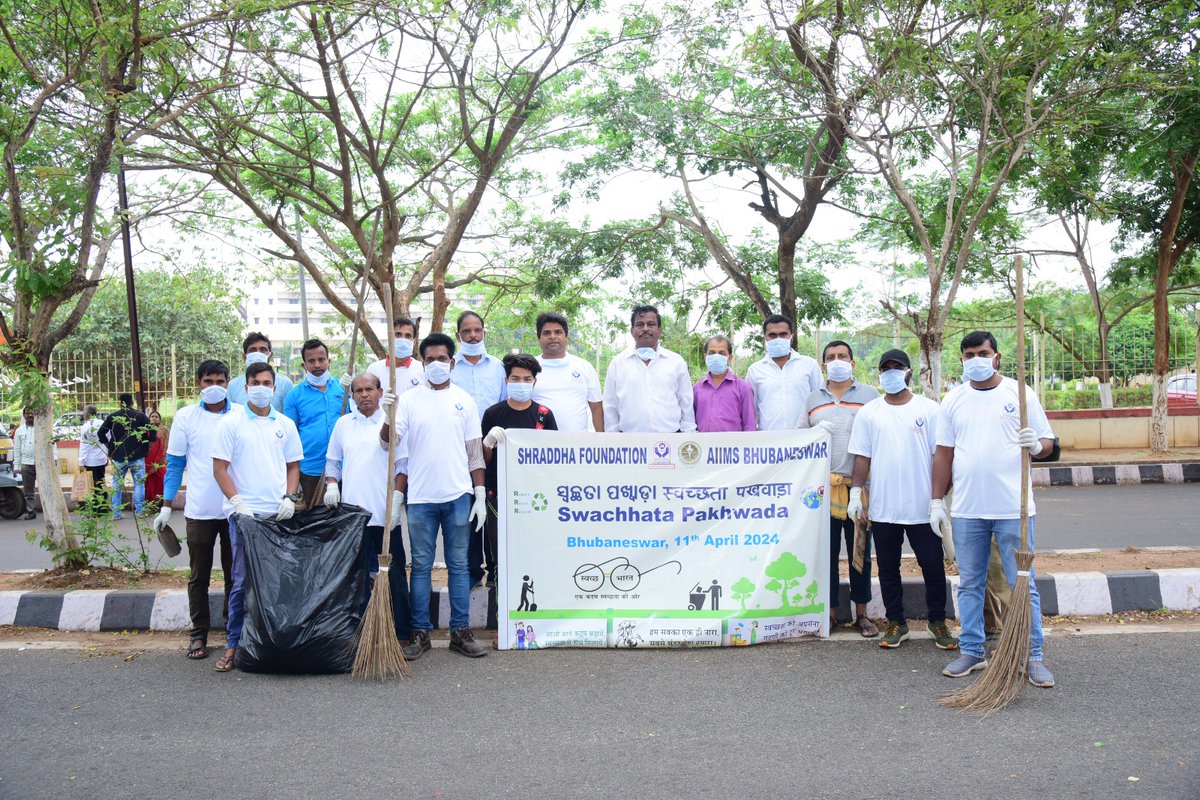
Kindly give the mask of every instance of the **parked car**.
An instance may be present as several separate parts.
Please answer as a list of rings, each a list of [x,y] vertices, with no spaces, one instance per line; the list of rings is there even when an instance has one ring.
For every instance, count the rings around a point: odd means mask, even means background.
[[[1169,379],[1167,383],[1166,392],[1169,406],[1197,406],[1197,378],[1196,374],[1177,376]]]
[[[26,503],[20,479],[9,472],[0,472],[0,518],[11,520],[19,518],[26,513]]]

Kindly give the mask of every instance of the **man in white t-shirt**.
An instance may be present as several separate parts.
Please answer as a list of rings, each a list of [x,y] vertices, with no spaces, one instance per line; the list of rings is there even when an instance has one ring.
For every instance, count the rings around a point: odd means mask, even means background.
[[[960,349],[968,382],[946,397],[938,424],[937,449],[934,459],[930,521],[935,530],[947,534],[951,526],[944,499],[953,481],[953,539],[960,576],[958,604],[962,628],[960,639],[961,656],[942,671],[949,677],[961,677],[987,667],[984,648],[984,599],[989,557],[994,536],[1009,585],[1015,584],[1017,573],[1016,553],[1020,548],[1020,485],[1022,450],[1028,450],[1034,459],[1052,452],[1054,443],[1050,424],[1034,392],[999,374],[1000,354],[994,337],[988,332],[976,330],[963,338]],[[1031,568],[1029,578],[1031,601],[1031,636],[1027,678],[1032,685],[1047,688],[1054,685],[1054,677],[1044,665],[1040,599]],[[1028,547],[1034,549],[1035,508],[1031,482],[1025,487],[1028,492]],[[1019,400],[1023,388],[1028,409],[1027,427],[1020,427]]]
[[[369,588],[379,571],[379,557],[383,543],[386,507],[389,490],[395,491],[394,482],[386,479],[388,455],[386,449],[379,446],[379,434],[385,420],[380,404],[383,394],[379,378],[370,372],[354,377],[351,388],[355,407],[350,413],[339,418],[332,431],[326,455],[324,505],[333,509],[342,501],[364,508],[371,516],[365,529],[364,566],[370,579]],[[394,501],[387,527],[390,532],[389,553],[394,557],[389,582],[394,626],[398,640],[407,642],[411,625],[405,551],[400,521],[401,503]],[[397,462],[394,473],[400,472]]]
[[[230,594],[227,624],[227,650],[215,666],[218,672],[232,671],[244,621],[244,589],[246,566],[236,522],[238,515],[272,517],[280,521],[292,518],[299,498],[299,463],[304,458],[301,440],[293,421],[272,407],[275,371],[268,363],[258,362],[247,367],[245,377],[247,403],[244,409],[226,415],[218,426],[216,446],[212,450],[213,476],[224,498],[221,511],[228,517],[232,559],[233,583]]]
[[[233,562],[228,519],[224,506],[225,498],[214,478],[213,459],[219,425],[230,412],[244,413],[244,407],[228,400],[229,368],[220,360],[206,360],[197,367],[196,376],[200,399],[198,403],[179,410],[174,419],[167,451],[167,462],[162,508],[152,524],[157,534],[170,523],[172,509],[186,468],[188,479],[184,511],[190,571],[188,596],[191,625],[187,658],[202,659],[207,657],[210,620],[208,591],[212,572],[214,547],[219,543],[221,564],[225,579],[225,615],[229,615],[229,601],[233,586]]]
[[[538,361],[542,369],[534,388],[533,401],[552,410],[560,431],[589,431],[589,426],[597,432],[605,431],[601,385],[595,368],[584,359],[568,353],[569,332],[567,319],[559,313],[547,312],[538,315],[535,323],[541,352]]]
[[[396,388],[393,393],[397,396],[421,385],[424,381],[424,372],[419,360],[413,357],[416,334],[416,325],[413,320],[407,317],[399,317],[394,320],[393,327],[394,336],[392,357],[372,362],[365,371],[378,377],[383,392],[392,391],[389,372],[390,362],[394,360],[396,367]],[[343,386],[350,390],[350,376],[344,375],[341,380]]]
[[[894,649],[910,636],[903,608],[903,588],[900,570],[902,545],[906,536],[917,558],[925,584],[927,627],[939,649],[957,649],[957,640],[950,634],[945,621],[946,581],[941,540],[929,524],[925,498],[931,486],[931,460],[936,447],[936,422],[940,407],[933,400],[913,394],[909,387],[913,375],[909,357],[903,350],[894,349],[884,353],[879,362],[880,380],[885,396],[867,402],[856,415],[847,449],[855,458],[847,513],[850,518],[864,518],[862,491],[869,474],[871,483],[869,514],[875,547],[881,593],[889,621],[879,646]]]
[[[100,442],[98,434],[102,424],[97,408],[94,404],[89,404],[84,407],[83,420],[79,435],[79,466],[86,469],[91,473],[93,481],[93,492],[88,502],[97,513],[102,513],[106,498],[105,483],[105,473],[109,458],[106,450]]]
[[[399,451],[406,454],[409,534],[411,549],[410,608],[412,627],[410,644],[404,648],[405,659],[416,660],[431,648],[428,633],[433,627],[429,616],[432,568],[439,528],[442,534],[448,574],[451,638],[449,648],[470,657],[487,656],[487,650],[475,641],[469,626],[470,575],[468,553],[470,536],[482,533],[486,518],[485,466],[479,413],[470,394],[451,382],[451,369],[456,369],[454,340],[442,333],[432,333],[419,344],[427,383],[396,399],[395,427]],[[380,430],[381,442],[390,442],[390,430],[385,421]]]
[[[754,391],[759,430],[797,429],[800,419],[807,413],[806,402],[809,395],[823,384],[822,370],[815,359],[798,353],[790,345],[796,329],[794,322],[786,316],[777,314],[766,317],[763,324],[766,355],[748,368],[745,378]]]
[[[622,352],[611,361],[606,375],[603,398],[604,430],[610,432],[691,432],[696,430],[692,384],[686,363],[681,356],[660,345],[662,330],[661,315],[653,305],[636,306],[631,313],[631,332],[636,346]]]

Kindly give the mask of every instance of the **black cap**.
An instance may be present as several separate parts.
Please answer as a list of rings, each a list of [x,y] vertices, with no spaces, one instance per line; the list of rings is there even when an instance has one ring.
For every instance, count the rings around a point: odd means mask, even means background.
[[[893,349],[884,353],[881,357],[879,363],[880,370],[884,364],[890,361],[900,362],[906,368],[911,369],[911,363],[908,355],[902,349]]]

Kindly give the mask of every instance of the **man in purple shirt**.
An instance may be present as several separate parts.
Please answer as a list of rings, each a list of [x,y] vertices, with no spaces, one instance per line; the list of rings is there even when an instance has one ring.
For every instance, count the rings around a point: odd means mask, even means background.
[[[697,430],[703,432],[756,431],[756,420],[753,389],[747,382],[735,375],[729,367],[732,355],[731,341],[723,335],[715,335],[706,340],[704,349],[708,374],[694,385],[693,390]]]

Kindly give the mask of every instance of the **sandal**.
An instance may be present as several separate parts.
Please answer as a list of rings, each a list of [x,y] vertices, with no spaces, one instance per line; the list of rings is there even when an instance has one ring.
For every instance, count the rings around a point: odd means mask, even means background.
[[[854,624],[858,629],[861,635],[865,638],[873,638],[879,635],[880,631],[870,618],[864,615],[859,615],[856,619]]]
[[[207,658],[209,654],[206,641],[201,638],[194,638],[190,640],[186,655],[187,659],[198,660]]]
[[[235,665],[236,648],[228,648],[225,654],[215,663],[215,670],[219,672],[227,672],[233,670]]]

